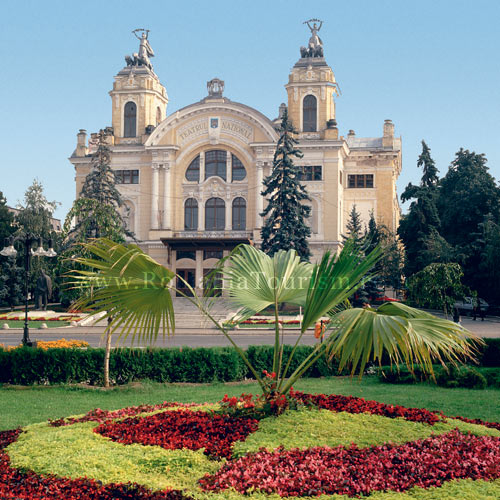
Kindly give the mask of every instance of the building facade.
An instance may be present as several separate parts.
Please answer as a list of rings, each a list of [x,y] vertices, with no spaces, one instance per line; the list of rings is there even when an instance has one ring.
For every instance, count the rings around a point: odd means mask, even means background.
[[[117,74],[110,94],[112,103],[111,166],[115,172],[118,186],[126,202],[126,221],[142,248],[161,263],[176,271],[194,286],[201,288],[203,276],[236,245],[243,242],[260,245],[261,213],[267,201],[261,195],[263,180],[270,173],[278,135],[275,129],[281,118],[271,120],[255,109],[224,97],[224,81],[215,78],[207,83],[208,96],[167,116],[168,94],[153,69],[148,57],[153,54],[143,32],[139,53],[127,58],[127,66]],[[321,41],[312,27],[312,34],[308,48],[301,47],[301,57],[292,68],[286,85],[287,103],[280,106],[280,116],[285,106],[298,133],[299,147],[305,156],[296,162],[302,170],[302,179],[312,200],[310,247],[314,257],[340,244],[349,212],[354,204],[367,223],[371,210],[378,220],[394,231],[398,225],[400,213],[396,191],[396,181],[401,169],[401,139],[394,136],[394,124],[388,119],[381,125],[382,137],[358,138],[351,130],[346,137],[339,135],[335,106],[338,88],[333,72],[324,59]],[[70,159],[75,169],[77,197],[91,166],[91,156],[94,149],[93,136],[88,138],[84,129],[77,134],[77,146]]]

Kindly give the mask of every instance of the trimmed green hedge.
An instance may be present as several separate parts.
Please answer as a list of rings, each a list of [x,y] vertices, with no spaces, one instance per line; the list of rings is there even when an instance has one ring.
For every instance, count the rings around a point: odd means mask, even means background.
[[[110,360],[110,379],[117,384],[124,384],[135,380],[148,379],[159,382],[186,382],[197,383],[238,381],[251,377],[248,369],[233,348],[227,347],[199,348],[185,348],[132,349],[126,348],[112,350]],[[103,374],[104,349],[97,348],[81,349],[45,349],[19,348],[11,351],[0,350],[0,383],[6,383],[24,385],[66,383],[87,383],[93,385],[102,384]],[[272,346],[251,346],[246,350],[252,364],[260,371],[265,369],[270,370],[272,365]],[[305,376],[316,377],[336,374],[336,365],[328,366],[325,359],[321,359],[307,372]],[[289,374],[312,352],[312,346],[300,346],[297,350],[290,368]],[[284,346],[285,361],[291,350],[291,346]]]
[[[237,381],[252,377],[247,368],[233,348],[227,347],[199,348],[186,348],[118,349],[111,351],[110,366],[110,379],[117,384],[124,384],[135,380],[148,379],[159,382],[188,382],[197,383]],[[46,350],[27,348],[21,348],[9,351],[0,349],[0,383],[6,383],[23,385],[67,383],[85,383],[97,385],[102,383],[103,371],[104,349],[91,348],[87,349],[52,349]],[[250,346],[247,350],[247,355],[251,363],[259,372],[272,369],[272,346]],[[485,339],[487,345],[482,349],[480,357],[481,365],[487,367],[500,367],[500,339]],[[335,360],[330,366],[323,357],[305,373],[305,377],[316,377],[338,375],[338,366]],[[312,346],[299,346],[290,367],[290,375],[311,352]],[[490,386],[496,386],[499,376],[497,369],[482,375]],[[284,346],[283,359],[287,360],[292,346]],[[482,384],[481,380],[474,382],[474,373],[469,384]]]

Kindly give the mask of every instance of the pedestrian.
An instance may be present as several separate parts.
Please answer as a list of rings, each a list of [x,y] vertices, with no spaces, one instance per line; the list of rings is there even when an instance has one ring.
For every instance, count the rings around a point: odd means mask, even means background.
[[[478,310],[479,304],[477,296],[474,296],[472,300],[473,310],[472,308],[473,320],[476,321]]]
[[[481,307],[480,301],[478,299],[478,311],[480,318],[481,316],[481,321],[484,321],[485,317],[485,313],[486,313],[485,307]]]
[[[453,321],[458,324],[461,325],[461,319],[459,309],[455,306],[453,310]]]

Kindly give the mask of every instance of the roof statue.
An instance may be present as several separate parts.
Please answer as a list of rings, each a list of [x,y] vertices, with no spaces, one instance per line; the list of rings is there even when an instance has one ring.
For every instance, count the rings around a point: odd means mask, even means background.
[[[153,67],[151,63],[149,58],[154,56],[153,50],[150,45],[148,40],[149,30],[143,29],[137,29],[132,31],[135,37],[140,41],[139,52],[132,55],[133,56],[126,55],[125,58],[127,65],[131,67],[136,66],[142,66],[146,67],[151,70],[153,70]],[[140,31],[141,36],[137,35]]]
[[[307,47],[302,46],[300,49],[301,56],[302,58],[317,57],[323,57],[323,43],[321,39],[318,34],[322,26],[323,21],[316,19],[311,19],[302,23],[307,25],[311,32],[311,36],[308,43]]]

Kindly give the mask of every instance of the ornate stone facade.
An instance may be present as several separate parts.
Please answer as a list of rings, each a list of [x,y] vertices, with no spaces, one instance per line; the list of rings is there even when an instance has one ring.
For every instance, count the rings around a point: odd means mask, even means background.
[[[265,201],[261,195],[263,178],[270,173],[277,137],[275,128],[280,119],[271,120],[255,109],[224,97],[224,82],[216,78],[207,83],[208,96],[167,116],[168,95],[151,67],[132,62],[117,74],[110,96],[112,101],[111,167],[116,171],[120,189],[128,206],[127,221],[143,248],[159,261],[182,274],[188,281],[201,287],[202,278],[219,257],[241,242],[260,243],[261,216]],[[339,244],[353,203],[367,223],[370,211],[393,231],[398,225],[400,213],[396,192],[396,181],[401,169],[401,139],[394,136],[394,126],[390,120],[384,120],[382,137],[358,139],[352,130],[346,137],[339,136],[335,106],[338,87],[333,72],[319,52],[313,57],[302,51],[303,55],[293,67],[286,85],[289,115],[299,133],[299,146],[305,156],[296,163],[303,168],[303,180],[312,199],[311,235],[310,244],[313,255],[320,255],[325,248],[336,248]],[[87,142],[85,130],[78,133],[77,147],[70,159],[76,170],[76,190],[77,196],[89,171],[92,140]]]

